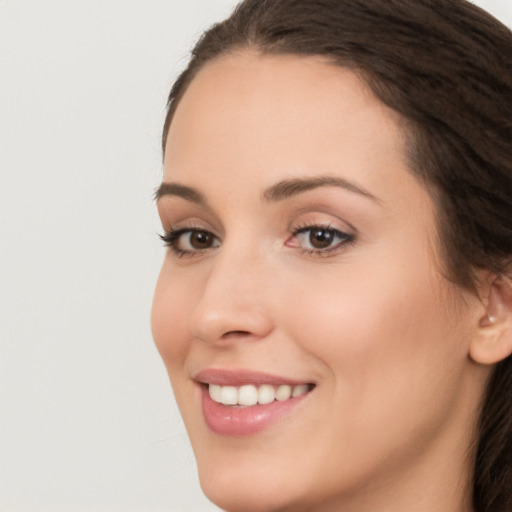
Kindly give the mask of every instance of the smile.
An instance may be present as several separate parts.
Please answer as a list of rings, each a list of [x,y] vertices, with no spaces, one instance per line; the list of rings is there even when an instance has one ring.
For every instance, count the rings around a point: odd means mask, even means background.
[[[217,403],[225,405],[236,406],[253,406],[257,404],[264,405],[272,403],[276,400],[280,402],[306,394],[311,388],[306,384],[301,384],[292,386],[287,384],[276,386],[265,384],[258,386],[251,384],[244,385],[239,387],[231,386],[225,386],[214,384],[209,384],[208,389],[210,398]]]
[[[314,388],[315,384],[297,381],[285,378],[252,371],[236,371],[213,369],[201,371],[195,378],[200,387],[202,414],[206,425],[213,433],[224,436],[244,436],[253,435],[264,430],[272,425],[282,421],[300,406]]]

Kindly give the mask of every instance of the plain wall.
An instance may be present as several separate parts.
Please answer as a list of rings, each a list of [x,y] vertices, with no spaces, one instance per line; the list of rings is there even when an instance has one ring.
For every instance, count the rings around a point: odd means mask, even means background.
[[[235,0],[0,0],[0,294],[1,378],[0,511],[5,512],[204,512],[218,510],[203,497],[196,478],[193,456],[162,365],[152,342],[149,321],[152,293],[164,251],[156,235],[160,230],[151,194],[161,178],[160,132],[168,88],[185,63],[194,39],[212,22],[222,19],[235,4]],[[512,2],[508,0],[476,1],[512,26]]]

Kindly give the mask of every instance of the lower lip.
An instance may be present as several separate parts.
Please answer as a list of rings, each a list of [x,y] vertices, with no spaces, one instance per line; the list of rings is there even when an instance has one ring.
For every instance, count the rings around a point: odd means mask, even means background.
[[[207,386],[202,386],[202,407],[203,413],[207,426],[216,434],[227,436],[246,436],[258,433],[276,423],[285,416],[291,413],[303,400],[309,393],[282,401],[275,400],[268,404],[257,404],[253,406],[244,407],[223,405],[212,400],[209,395]]]

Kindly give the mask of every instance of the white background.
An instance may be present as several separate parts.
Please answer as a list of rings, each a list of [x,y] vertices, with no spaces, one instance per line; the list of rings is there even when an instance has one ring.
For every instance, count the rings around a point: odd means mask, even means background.
[[[202,30],[229,13],[235,0],[0,0],[0,242],[1,246],[0,295],[1,377],[0,512],[204,512],[218,510],[203,497],[197,482],[192,454],[170,390],[166,374],[150,338],[149,315],[153,288],[164,251],[155,234],[160,230],[151,196],[161,177],[160,132],[168,90],[178,71],[185,65],[189,49]],[[512,26],[512,0],[481,0],[477,2]]]

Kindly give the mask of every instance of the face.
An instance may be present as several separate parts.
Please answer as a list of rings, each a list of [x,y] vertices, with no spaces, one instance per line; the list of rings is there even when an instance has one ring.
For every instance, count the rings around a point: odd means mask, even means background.
[[[247,53],[229,56],[206,65],[194,79],[177,108],[167,140],[164,177],[157,202],[168,248],[156,289],[152,317],[154,339],[164,361],[195,452],[201,483],[208,497],[227,510],[349,510],[355,504],[383,503],[383,497],[405,500],[412,488],[427,501],[435,494],[428,484],[434,477],[445,485],[456,476],[460,485],[479,394],[467,352],[476,316],[476,301],[463,295],[441,275],[433,200],[409,171],[399,116],[381,104],[352,72],[314,57],[263,56]]]

